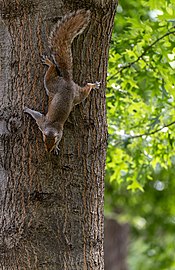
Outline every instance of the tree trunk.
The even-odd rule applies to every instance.
[[[126,262],[127,258],[129,234],[129,226],[126,222],[126,224],[121,224],[117,223],[117,221],[113,219],[107,219],[106,217],[105,222],[105,243],[104,247],[105,255],[105,270],[128,270],[127,264]]]
[[[116,4],[116,0],[77,1],[69,0],[65,1],[25,0],[1,0],[1,25],[0,29],[1,43],[1,86],[0,151],[1,151],[0,168],[0,268],[5,270],[12,269],[50,269],[61,270],[104,269],[103,262],[103,187],[107,134],[105,108],[105,83],[108,51]],[[47,39],[52,26],[62,15],[81,8],[91,9],[91,22],[83,34],[76,39],[73,45],[74,71],[74,80],[82,86],[87,82],[102,81],[101,89],[93,91],[86,101],[75,107],[65,126],[59,156],[46,153],[44,147],[41,134],[33,119],[23,113],[24,106],[43,112],[47,112],[47,98],[44,90],[43,81],[45,69],[40,62],[40,55],[44,53],[49,54]]]

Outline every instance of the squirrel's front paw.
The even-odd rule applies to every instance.
[[[60,148],[59,147],[55,147],[55,149],[53,151],[54,155],[58,155],[60,151]]]
[[[28,107],[24,107],[23,110],[26,114],[27,113],[29,108]]]

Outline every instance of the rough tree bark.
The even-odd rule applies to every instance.
[[[0,95],[1,99],[0,124],[0,225],[0,269],[33,269],[80,270],[104,268],[103,257],[103,232],[104,228],[103,219],[103,185],[107,134],[105,108],[105,82],[109,44],[117,0],[84,0],[80,1],[72,0],[61,1],[49,0],[1,0],[1,23],[0,28],[1,46],[1,86]],[[74,65],[74,80],[82,86],[87,82],[102,81],[101,90],[94,90],[86,101],[76,107],[71,114],[65,126],[63,138],[60,145],[61,150],[58,157],[45,152],[41,134],[33,120],[22,112],[25,105],[42,112],[47,112],[47,99],[43,85],[44,68],[40,62],[40,55],[44,53],[49,54],[47,39],[51,28],[56,21],[64,14],[81,8],[90,9],[92,13],[92,18],[90,24],[82,35],[76,39],[73,45]]]

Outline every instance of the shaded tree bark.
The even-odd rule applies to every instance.
[[[128,269],[126,261],[127,259],[128,246],[129,230],[129,225],[127,224],[120,224],[115,221],[117,220],[111,219],[105,219],[105,239],[104,243],[105,243],[104,247],[105,255],[105,270],[126,270]]]
[[[116,4],[116,0],[77,1],[16,0],[1,0],[1,25],[0,29],[1,43],[1,87],[0,94],[1,98],[0,121],[0,221],[0,269],[54,269],[58,270],[69,269],[103,269],[103,187],[107,132],[105,108],[105,86],[108,52]],[[47,39],[51,28],[56,21],[64,14],[81,8],[90,9],[92,13],[92,19],[90,24],[82,35],[77,38],[73,45],[74,71],[74,80],[82,86],[87,82],[102,81],[101,90],[94,90],[86,101],[76,107],[71,114],[65,126],[63,138],[60,145],[61,150],[58,157],[45,152],[41,134],[33,120],[28,116],[24,116],[23,109],[25,105],[42,112],[47,112],[47,99],[43,85],[44,68],[40,62],[40,55],[44,53],[49,54]]]

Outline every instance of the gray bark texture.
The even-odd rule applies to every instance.
[[[103,252],[104,225],[103,220],[103,202],[104,174],[107,134],[105,99],[105,88],[109,45],[116,6],[116,0],[96,0],[86,1],[68,0],[64,1],[58,0],[1,0],[0,7],[1,11],[0,34],[1,63],[0,114],[0,270],[35,269],[75,270],[104,269]],[[60,144],[60,152],[57,157],[45,151],[41,133],[32,117],[23,114],[23,108],[27,106],[46,114],[48,100],[44,89],[43,78],[46,68],[40,63],[40,57],[43,53],[49,55],[48,38],[51,28],[63,15],[82,8],[91,10],[91,22],[81,36],[76,38],[73,45],[74,81],[82,86],[87,82],[101,81],[101,86],[99,90],[93,90],[88,98],[81,104],[75,107],[65,125],[63,137]]]
[[[127,258],[129,239],[129,225],[127,224],[119,224],[116,220],[112,219],[107,219],[106,217],[105,222],[105,242],[104,246],[105,258],[105,270],[128,270],[127,263]]]

